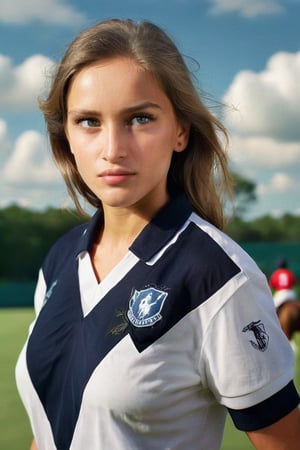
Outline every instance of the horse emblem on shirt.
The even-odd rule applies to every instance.
[[[162,319],[161,311],[168,294],[165,292],[152,287],[139,291],[135,289],[130,299],[129,304],[129,308],[127,314],[128,318],[133,325],[137,327],[148,327],[153,325],[157,322]]]
[[[245,326],[242,331],[245,332],[252,331],[256,340],[256,343],[252,340],[250,340],[251,345],[256,349],[262,352],[263,352],[267,349],[269,341],[269,337],[265,329],[265,327],[263,323],[259,320],[258,321],[254,321]]]

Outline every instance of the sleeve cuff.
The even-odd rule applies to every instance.
[[[293,381],[292,381],[278,392],[264,401],[246,409],[236,410],[228,408],[229,413],[237,429],[244,431],[252,431],[269,426],[281,419],[289,413],[299,405],[299,395],[294,385]]]

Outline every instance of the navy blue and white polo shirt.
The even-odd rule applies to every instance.
[[[39,450],[168,450],[215,450],[220,448],[225,418],[228,409],[238,428],[248,431],[264,427],[278,420],[298,405],[298,395],[292,383],[294,362],[290,345],[280,328],[267,280],[251,258],[230,238],[194,213],[184,195],[171,201],[139,235],[125,256],[101,283],[97,282],[92,266],[89,253],[103,219],[99,211],[89,223],[71,230],[56,243],[49,253],[41,270],[35,297],[37,317],[30,329],[29,337],[17,363],[17,384],[29,417]]]

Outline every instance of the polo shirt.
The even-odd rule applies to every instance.
[[[101,283],[97,282],[92,266],[89,253],[103,223],[102,211],[98,211],[88,224],[78,226],[59,239],[49,252],[41,269],[35,297],[37,316],[30,328],[28,339],[20,355],[16,370],[18,388],[28,414],[39,450],[80,450],[84,449],[103,450],[216,450],[220,448],[226,414],[228,410],[238,428],[248,432],[274,423],[297,406],[299,399],[292,381],[294,365],[293,352],[280,327],[266,278],[248,254],[226,235],[196,214],[183,194],[172,200],[142,231],[123,258]]]

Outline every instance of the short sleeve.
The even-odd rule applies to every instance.
[[[281,329],[276,313],[271,295],[265,277],[261,274],[248,279],[240,285],[231,297],[223,303],[221,308],[216,312],[209,325],[204,338],[200,364],[202,373],[205,378],[208,388],[212,391],[218,402],[228,408],[237,409],[248,408],[263,401],[278,392],[293,379],[294,371],[294,356],[289,342]],[[215,302],[221,301],[216,297]]]

